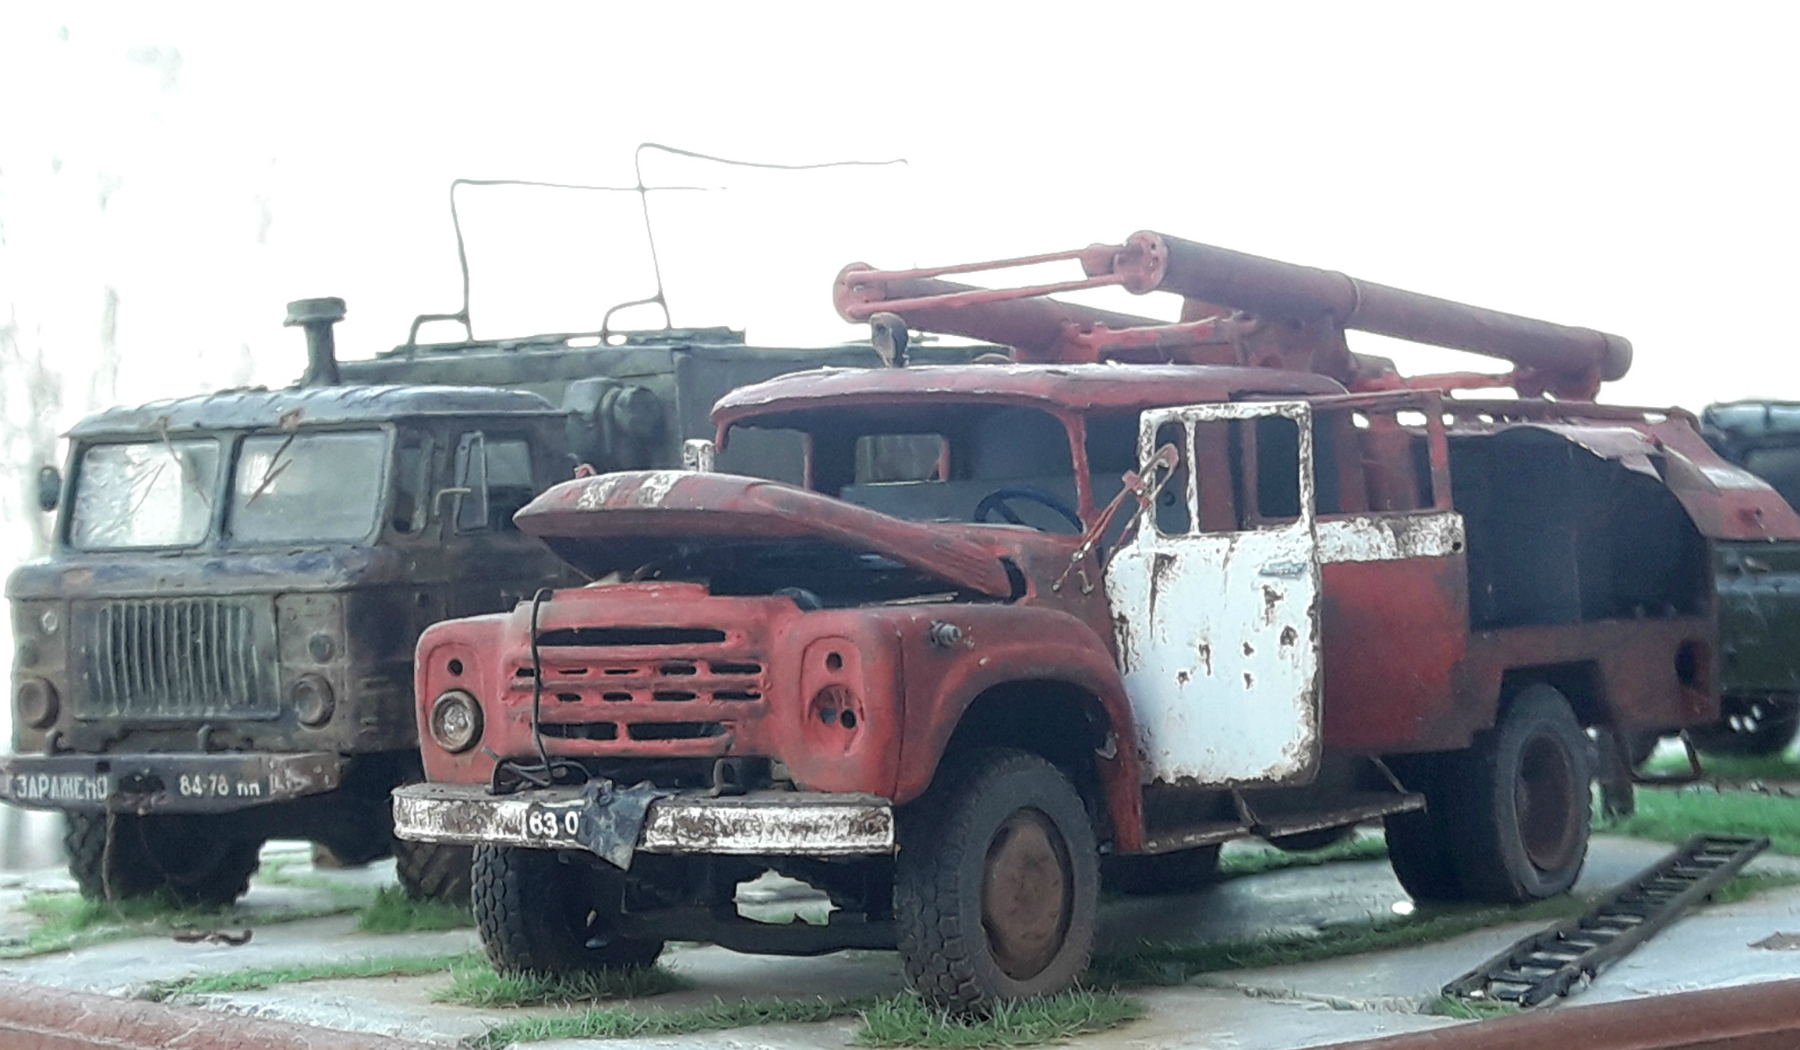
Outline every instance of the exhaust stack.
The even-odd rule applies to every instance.
[[[340,376],[335,354],[334,325],[346,316],[346,306],[344,300],[334,297],[295,300],[288,304],[288,311],[284,326],[298,326],[305,330],[308,354],[308,367],[299,384],[304,387],[339,385]]]

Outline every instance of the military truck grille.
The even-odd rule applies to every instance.
[[[84,718],[176,719],[213,718],[268,718],[279,713],[279,699],[274,676],[276,658],[272,611],[268,599],[189,598],[161,600],[124,600],[78,604],[74,624],[80,682],[74,702],[75,715]]]

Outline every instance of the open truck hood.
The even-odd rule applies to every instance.
[[[771,540],[817,540],[881,556],[960,587],[998,598],[1010,597],[1014,588],[997,550],[958,535],[941,526],[904,520],[791,485],[735,475],[678,471],[631,471],[572,480],[551,488],[518,512],[514,520],[521,530],[544,540],[572,563],[596,568],[592,557],[571,557],[579,547],[591,552],[596,544],[661,539],[737,542]],[[600,565],[608,571],[629,571],[629,565]]]

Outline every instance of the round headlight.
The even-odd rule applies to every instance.
[[[311,727],[322,726],[331,719],[335,706],[334,693],[328,681],[316,674],[304,674],[295,680],[289,691],[289,698],[299,720],[304,725]]]
[[[45,679],[33,677],[21,680],[15,689],[15,713],[19,722],[33,729],[44,729],[55,721],[59,712],[59,699],[55,687]]]
[[[479,740],[483,726],[483,718],[480,706],[473,696],[463,690],[451,690],[439,696],[433,703],[429,721],[429,730],[436,743],[447,751],[454,753],[468,750]]]

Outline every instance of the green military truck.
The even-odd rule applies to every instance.
[[[1787,543],[1720,544],[1715,565],[1721,618],[1722,719],[1714,726],[1689,732],[1698,747],[1717,754],[1763,755],[1780,753],[1791,743],[1800,724],[1800,544]],[[1725,458],[1770,483],[1789,504],[1800,508],[1800,402],[1743,401],[1708,405],[1700,418],[1707,441]]]
[[[307,838],[354,864],[396,851],[401,882],[416,897],[467,898],[468,850],[396,842],[391,835],[389,789],[420,777],[411,687],[414,644],[424,627],[444,619],[507,610],[540,588],[576,582],[562,562],[512,525],[512,512],[584,463],[599,471],[680,466],[686,441],[711,437],[711,403],[730,389],[802,368],[877,364],[868,343],[820,350],[754,348],[726,329],[563,335],[403,346],[365,361],[336,361],[332,326],[345,313],[341,299],[296,301],[287,322],[306,329],[311,363],[293,389],[235,391],[109,410],[83,420],[71,432],[65,470],[46,469],[42,505],[57,514],[51,554],[15,569],[7,584],[15,640],[12,754],[0,756],[0,801],[66,813],[70,867],[86,896],[116,898],[165,891],[188,903],[229,902],[244,892],[266,839]],[[721,468],[800,478],[797,439],[738,442],[721,460]],[[967,358],[969,351],[923,349],[921,357]]]

